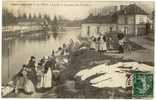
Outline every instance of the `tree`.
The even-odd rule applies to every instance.
[[[50,15],[45,14],[44,16],[44,20],[48,22],[49,24],[51,21],[51,20],[49,16]]]
[[[18,19],[21,19],[22,17],[21,12],[20,14],[19,12]]]
[[[29,13],[28,19],[32,19],[31,13]]]
[[[41,13],[39,13],[38,18],[41,19],[42,19]]]
[[[4,8],[6,9],[2,9],[2,25],[4,25],[4,26],[13,24],[17,23],[16,18],[13,14],[14,13],[9,12],[8,9]]]
[[[58,28],[58,21],[56,15],[55,15],[53,20],[52,23],[52,30],[53,32],[57,32]]]
[[[37,18],[35,13],[33,16],[33,19],[36,19]]]
[[[22,17],[23,19],[27,19],[27,16],[25,12]]]

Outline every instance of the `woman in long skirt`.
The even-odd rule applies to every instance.
[[[35,88],[31,80],[27,78],[26,77],[26,81],[24,89],[26,93],[31,94],[35,92]]]
[[[51,88],[52,86],[52,75],[51,68],[49,66],[47,73],[44,74],[43,81],[44,81],[43,86],[45,88]]]
[[[105,36],[102,37],[101,35],[100,39],[100,43],[99,41],[100,45],[99,48],[100,52],[106,51],[107,49],[106,41]]]
[[[16,78],[15,91],[15,93],[18,93],[19,90],[23,90],[24,89],[25,81],[25,80],[22,73],[19,73]]]
[[[45,62],[44,69],[44,74],[42,78],[41,77],[41,82],[43,83],[41,83],[43,88],[51,88],[52,86],[52,67],[53,65],[50,59],[50,57],[46,63]]]
[[[25,68],[22,73],[24,77],[25,81],[24,90],[26,93],[31,94],[35,92],[35,88],[34,85],[31,80],[27,77],[27,73],[28,69],[26,68]]]
[[[103,51],[106,52],[107,50],[107,45],[106,38],[107,37],[103,36]]]
[[[43,81],[44,73],[44,68],[43,63],[44,65],[44,60],[42,58],[41,60],[37,67],[37,82],[38,80],[37,85],[37,89],[41,89],[43,87],[43,83],[42,85]]]
[[[91,39],[91,43],[90,48],[97,50],[96,49],[96,38],[93,36]]]
[[[113,41],[112,37],[109,37],[107,42],[108,46],[109,51],[110,50],[113,50]]]

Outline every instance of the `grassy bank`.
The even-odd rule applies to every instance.
[[[63,84],[67,81],[70,81],[68,80],[75,82],[73,83],[74,85],[73,90],[77,91],[76,92],[68,91],[68,90],[64,85],[60,85],[56,90],[56,92],[59,98],[65,98],[63,97],[70,98],[68,97],[73,98],[71,97],[76,98],[115,98],[113,97],[120,98],[130,98],[131,93],[128,93],[130,92],[126,90],[121,88],[106,88],[100,89],[93,87],[90,86],[89,81],[92,78],[98,76],[98,75],[88,78],[87,80],[82,82],[80,79],[75,79],[74,76],[77,72],[83,69],[90,68],[91,68],[94,66],[105,63],[109,64],[113,64],[121,61],[123,62],[134,61],[132,60],[124,60],[121,58],[114,58],[110,56],[106,56],[103,52],[103,54],[100,54],[99,52],[88,50],[81,50],[76,52],[72,54],[71,55],[71,60],[68,67],[66,69],[61,75],[61,83]]]
[[[102,53],[102,54],[98,52],[93,50],[86,49],[84,50],[79,50],[75,52],[71,53],[70,58],[71,59],[68,66],[62,74],[61,72],[61,80],[60,82],[62,85],[59,85],[56,89],[56,93],[58,96],[58,98],[123,98],[130,99],[132,96],[132,92],[131,88],[127,89],[124,89],[120,87],[118,88],[97,88],[90,86],[89,80],[95,78],[93,77],[101,76],[99,75],[95,75],[91,77],[84,81],[79,80],[81,79],[75,78],[74,79],[74,75],[81,70],[84,69],[89,68],[87,69],[94,67],[94,66],[106,63],[109,64],[114,64],[118,62],[131,62],[136,60],[129,59],[125,59],[118,57],[106,55],[106,53]],[[133,42],[130,42],[133,48],[133,52],[137,51],[138,50],[142,50],[146,49],[142,47]],[[64,85],[66,82],[67,81],[72,81],[73,83],[69,85],[73,85],[72,89],[67,89],[70,88],[65,86],[67,85]],[[149,65],[153,65],[153,62],[142,62]]]

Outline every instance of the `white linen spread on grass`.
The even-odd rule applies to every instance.
[[[8,94],[9,93],[14,90],[14,88],[10,86],[3,87],[2,85],[2,96],[4,96]]]
[[[98,65],[90,69],[84,69],[78,72],[75,76],[75,77],[79,76],[83,81],[90,77],[94,75],[100,74],[100,75],[90,80],[91,86],[98,87],[96,88],[111,87],[119,87],[126,88],[126,84],[127,76],[126,78],[127,71],[144,71],[142,72],[148,71],[153,72],[154,68],[153,67],[142,63],[134,62],[119,62],[117,63],[112,65],[108,65],[104,64]]]

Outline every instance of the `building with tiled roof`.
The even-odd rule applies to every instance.
[[[149,24],[147,24],[148,22],[148,15],[145,11],[135,4],[131,4],[127,6],[123,5],[120,6],[120,10],[115,11],[113,14],[111,14],[103,16],[98,15],[94,16],[92,14],[90,15],[85,19],[83,21],[81,25],[81,35],[82,37],[91,36],[95,36],[99,34],[104,34],[111,31],[120,31],[125,34],[128,35],[133,35],[146,34],[148,29],[147,29]]]
[[[83,23],[100,23],[98,24],[107,23],[117,23],[114,21],[113,20],[112,16],[109,15],[105,16],[98,16],[100,15],[95,16],[89,15],[91,16],[87,16],[89,17],[84,20],[83,19]]]
[[[130,15],[139,14],[144,15],[148,15],[145,11],[135,4],[130,4],[129,6],[125,7],[125,8],[120,10],[119,12],[118,10],[118,14],[123,15]]]

